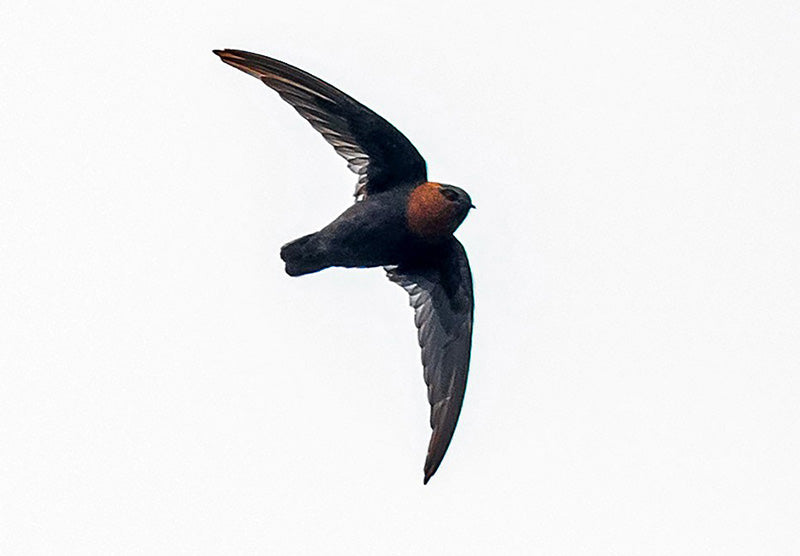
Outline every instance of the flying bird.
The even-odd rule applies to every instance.
[[[222,61],[257,78],[274,90],[316,129],[358,176],[354,203],[332,222],[316,232],[287,243],[281,249],[280,255],[290,276],[299,276],[332,267],[384,267],[389,279],[407,290],[414,311],[428,395],[432,433],[424,467],[424,484],[436,472],[452,439],[464,398],[470,360],[474,303],[471,271],[464,248],[453,234],[474,205],[465,190],[451,185],[428,181],[425,161],[407,138],[385,119],[338,89],[311,74],[273,58],[238,50],[214,50]]]

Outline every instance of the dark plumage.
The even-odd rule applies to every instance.
[[[408,291],[415,316],[431,410],[430,423],[433,430],[424,471],[425,484],[438,468],[450,443],[460,412],[466,386],[470,358],[473,316],[473,295],[471,273],[464,248],[452,234],[473,207],[469,195],[460,188],[427,181],[426,163],[409,140],[384,119],[336,88],[306,72],[272,58],[238,50],[216,50],[216,54],[225,62],[257,78],[276,91],[290,104],[347,160],[349,168],[359,176],[355,192],[356,202],[325,228],[284,245],[280,252],[290,276],[299,276],[331,267],[384,267],[390,279]]]

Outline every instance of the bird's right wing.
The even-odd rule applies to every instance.
[[[255,77],[274,90],[316,129],[348,163],[348,167],[359,176],[355,194],[357,198],[401,185],[417,184],[426,181],[427,174],[425,161],[410,141],[386,120],[368,108],[326,82],[304,71],[278,60],[261,55],[239,50],[214,50],[216,54],[226,63]]]
[[[403,287],[409,293],[411,305],[414,309],[419,342],[421,347],[425,381],[428,387],[428,399],[431,406],[430,424],[433,429],[424,469],[424,483],[428,481],[438,468],[448,448],[459,417],[466,387],[471,349],[474,301],[470,268],[464,247],[453,237],[440,257],[431,264],[407,267],[397,266],[386,268],[389,279]]]

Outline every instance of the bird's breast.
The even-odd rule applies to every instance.
[[[432,182],[425,182],[415,188],[409,195],[407,204],[406,217],[408,228],[416,235],[426,239],[435,239],[444,237],[452,233],[458,225],[454,204],[446,200],[439,190],[440,184]]]

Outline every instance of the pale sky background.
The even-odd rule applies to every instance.
[[[261,2],[11,3],[0,13],[0,554],[291,554],[800,555],[800,11],[796,2],[616,2],[484,3]],[[463,186],[478,206],[457,233],[472,259],[476,301],[473,359],[465,406],[454,441],[437,475],[423,488],[422,468],[430,430],[420,359],[408,296],[379,270],[331,270],[298,279],[286,277],[278,253],[281,244],[321,227],[350,204],[355,177],[316,132],[269,89],[216,59],[212,48],[244,48],[288,61],[333,83],[393,122],[427,158],[430,179]]]

